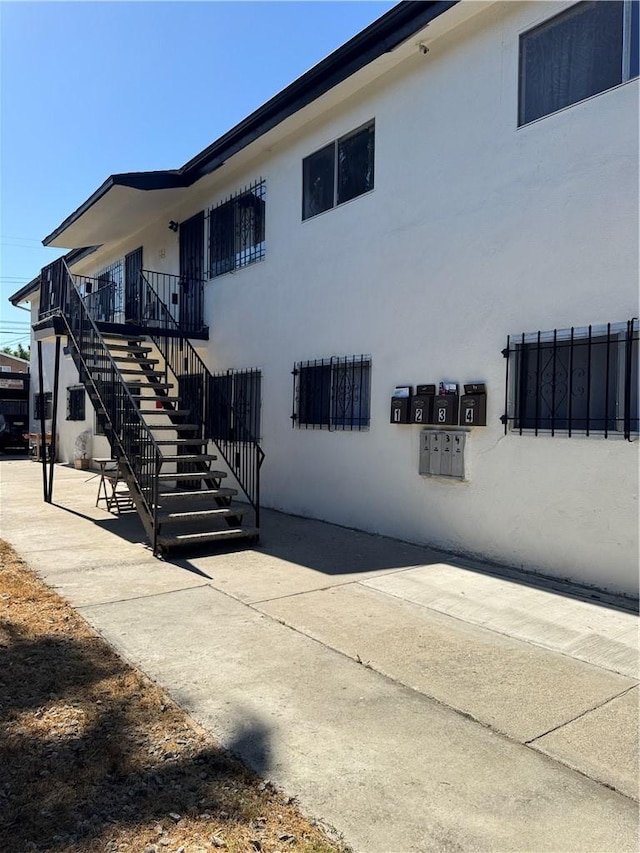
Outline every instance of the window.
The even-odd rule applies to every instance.
[[[69,387],[67,390],[67,420],[78,421],[85,421],[85,389],[81,386],[76,387]]]
[[[366,125],[326,146],[303,160],[303,205],[302,218],[305,220],[374,189],[374,160],[375,124],[373,120]]]
[[[211,209],[208,213],[209,253],[209,277],[212,278],[248,265],[263,259],[265,255],[265,201],[266,183],[261,179],[249,188]]]
[[[52,418],[52,392],[45,392],[44,395],[36,392],[34,399],[34,418],[39,421],[43,416],[43,402],[44,404],[44,419],[48,420]]]
[[[293,425],[304,428],[325,428],[331,430],[367,430],[370,423],[370,358],[366,356],[352,356],[302,362],[295,365],[293,373],[294,378]]]
[[[212,376],[210,382],[208,426],[209,424],[209,435],[216,440],[258,441],[260,436],[261,380],[261,372],[257,370],[246,370],[244,371],[232,371]]]
[[[638,76],[638,0],[599,0],[599,2],[580,2],[524,34],[520,38],[519,125],[523,125],[601,92],[621,83]]]
[[[508,360],[506,412],[503,418],[505,429],[509,423],[522,434],[523,430],[555,434],[559,432],[571,436],[574,431],[583,434],[623,434],[627,438],[638,432],[638,321],[633,319],[627,323],[522,335],[510,338],[503,353]]]

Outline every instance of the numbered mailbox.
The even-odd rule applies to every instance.
[[[411,404],[412,399],[411,392],[413,387],[407,386],[396,387],[396,388],[391,400],[391,405],[390,422],[393,424],[406,424],[410,423]]]
[[[412,398],[411,405],[411,423],[418,424],[429,424],[432,422],[433,410],[433,403],[435,392],[435,385],[418,385],[416,388],[416,395]]]
[[[461,397],[460,416],[460,425],[469,426],[486,426],[486,392],[484,384],[474,384],[470,385],[465,385],[465,394]]]
[[[458,425],[459,394],[448,394],[446,395],[439,395],[434,397],[432,423],[439,425]]]

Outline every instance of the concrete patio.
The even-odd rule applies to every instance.
[[[568,586],[456,559],[433,550],[266,510],[260,546],[166,561],[152,558],[136,515],[113,516],[94,506],[99,482],[93,473],[56,465],[53,505],[43,503],[41,466],[28,460],[0,459],[1,535],[122,654],[162,686],[223,744],[233,744],[245,762],[300,800],[303,810],[335,827],[356,851],[379,853],[418,851],[627,851],[638,847],[638,620],[627,602]]]

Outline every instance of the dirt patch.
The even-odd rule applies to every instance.
[[[338,842],[328,838],[321,826],[303,817],[293,802],[231,758],[155,684],[125,663],[60,596],[47,587],[4,543],[0,542],[0,850],[18,853],[29,851],[171,853],[200,853],[210,850],[318,853],[347,850]]]

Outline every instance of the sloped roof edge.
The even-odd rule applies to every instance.
[[[45,246],[49,245],[116,185],[148,191],[186,187],[218,168],[228,159],[265,133],[382,55],[392,50],[420,29],[458,3],[460,0],[406,0],[394,7],[289,85],[177,170],[127,173],[112,175],[50,234],[42,240]]]

